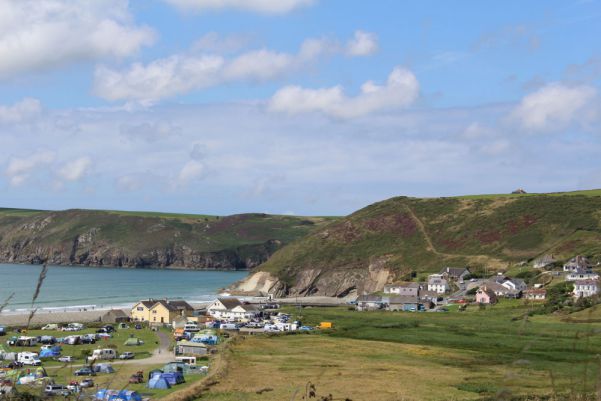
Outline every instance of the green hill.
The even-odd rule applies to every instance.
[[[144,212],[99,211],[85,210],[49,211],[13,209],[0,209],[0,262],[25,263],[41,263],[45,261],[54,264],[143,267],[164,267],[171,266],[196,268],[248,269],[262,263],[277,249],[332,220],[331,218],[283,216],[262,214],[246,214],[221,217],[217,216]]]
[[[491,195],[425,199],[398,197],[371,205],[344,218],[333,222],[279,250],[265,263],[257,269],[262,272],[248,278],[237,289],[242,291],[267,290],[283,295],[301,294],[342,295],[354,290],[361,292],[379,290],[386,282],[413,277],[422,273],[439,271],[443,266],[469,266],[475,269],[503,269],[520,262],[528,262],[540,255],[551,253],[558,259],[566,259],[576,254],[583,254],[599,261],[601,257],[601,190],[570,193],[512,195]]]

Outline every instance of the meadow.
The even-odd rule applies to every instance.
[[[334,322],[334,329],[305,334],[248,337],[233,346],[229,358],[228,375],[200,400],[301,400],[308,382],[315,385],[319,397],[332,394],[333,399],[370,400],[515,400],[538,399],[574,400],[580,396],[596,393],[599,383],[599,353],[601,349],[601,323],[569,323],[556,316],[527,316],[532,307],[518,301],[508,301],[482,310],[477,306],[471,306],[463,313],[454,308],[445,313],[358,312],[344,308],[307,308],[302,310],[303,324],[315,325],[322,321]]]

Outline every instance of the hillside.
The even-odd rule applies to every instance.
[[[318,295],[341,296],[355,290],[360,293],[381,290],[386,283],[401,279],[409,279],[439,270],[444,266],[469,266],[475,269],[503,269],[513,264],[530,261],[540,255],[550,253],[559,259],[566,259],[576,254],[583,254],[598,260],[601,256],[601,195],[599,191],[573,193],[510,195],[491,195],[425,199],[398,197],[374,204],[327,225],[279,250],[251,276],[231,289],[237,292],[271,292],[280,295]]]
[[[245,214],[222,217],[216,216],[171,214],[143,212],[94,211],[86,210],[44,211],[13,209],[0,209],[0,262],[11,263],[48,263],[60,265],[122,266],[127,267],[180,267],[198,269],[250,269],[265,261],[276,250],[331,220],[326,218],[284,216],[261,214]]]

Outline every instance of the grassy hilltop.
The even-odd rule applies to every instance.
[[[258,269],[270,273],[279,280],[284,291],[305,294],[339,295],[356,287],[373,289],[375,282],[409,277],[413,274],[436,271],[445,265],[478,268],[502,269],[519,262],[528,262],[541,255],[549,253],[561,260],[577,254],[584,254],[596,260],[601,256],[601,190],[570,193],[510,195],[489,195],[441,198],[418,198],[398,197],[373,204],[342,219],[334,221],[278,251]]]
[[[246,214],[221,217],[217,216],[144,212],[99,211],[87,210],[48,211],[13,209],[0,209],[0,261],[7,262],[39,263],[46,260],[54,264],[99,265],[142,267],[147,266],[178,266],[194,268],[251,268],[266,260],[274,251],[327,222],[329,218],[287,216],[260,214]]]

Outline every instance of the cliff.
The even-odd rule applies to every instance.
[[[112,266],[127,267],[178,267],[192,269],[251,269],[266,261],[273,253],[285,244],[305,235],[330,220],[325,218],[282,216],[262,214],[247,214],[222,217],[215,216],[79,210],[57,211],[41,211],[10,209],[0,209],[0,263],[47,263],[60,265]]]
[[[246,279],[231,288],[233,293],[273,293],[278,296],[305,296],[312,295],[343,296],[350,293],[366,293],[382,290],[385,284],[399,280],[424,279],[427,273],[436,272],[445,266],[469,266],[475,271],[504,270],[518,264],[527,264],[540,255],[553,254],[556,259],[565,260],[577,254],[583,254],[597,261],[601,260],[601,190],[575,193],[499,195],[425,199],[398,197],[371,205],[348,216],[324,226],[279,250]]]

